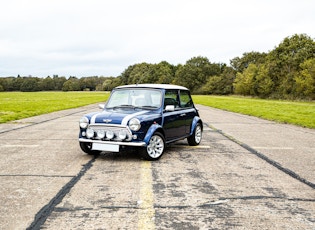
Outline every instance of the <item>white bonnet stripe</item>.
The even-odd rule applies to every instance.
[[[139,112],[128,115],[125,117],[124,118],[121,123],[121,125],[127,125],[128,121],[132,118],[136,116],[144,114],[150,111],[141,111]]]
[[[90,125],[91,124],[95,124],[95,122],[97,115],[101,114],[99,113],[97,113],[91,117]]]

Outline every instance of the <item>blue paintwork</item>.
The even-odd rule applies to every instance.
[[[201,125],[202,130],[203,128],[203,124],[200,117],[196,116],[195,116],[192,122],[191,130],[190,131],[190,135],[192,135],[194,131],[194,130],[199,122]]]
[[[161,125],[157,124],[152,124],[148,130],[143,140],[146,144],[148,144],[150,140],[150,139],[152,136],[156,131],[156,130],[161,129],[163,130],[163,127]]]
[[[130,140],[133,142],[144,142],[148,145],[150,138],[158,129],[164,136],[166,143],[168,143],[185,138],[193,134],[195,128],[198,122],[203,126],[197,110],[194,106],[187,108],[177,108],[176,110],[167,112],[164,111],[164,105],[163,102],[161,107],[153,110],[134,108],[114,108],[107,109],[105,105],[104,111],[96,112],[85,115],[89,120],[90,124],[119,125],[123,124],[128,126],[130,118],[136,117],[141,123],[140,131],[132,132],[133,135],[137,135],[137,139]],[[183,90],[187,91],[187,89],[183,87],[173,88],[169,85],[163,89],[163,85],[157,85],[156,88],[162,91],[163,96],[165,93],[166,89]],[[85,138],[81,133],[87,130],[80,128],[79,138]],[[128,87],[126,86],[118,88],[121,90]],[[141,87],[141,85],[132,87]],[[135,116],[132,114],[138,114]],[[151,87],[152,85],[146,86]],[[164,95],[163,100],[164,102]]]

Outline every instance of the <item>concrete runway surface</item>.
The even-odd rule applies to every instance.
[[[88,156],[81,151],[78,145],[78,122],[81,116],[92,111],[99,111],[96,104],[79,108],[57,112],[0,125],[0,229],[232,229],[315,229],[315,130],[267,121],[257,118],[197,105],[205,125],[201,146],[189,147],[185,139],[168,147],[162,158],[154,163],[140,159],[136,152],[110,153],[103,153],[98,157]]]

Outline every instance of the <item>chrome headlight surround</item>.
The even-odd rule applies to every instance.
[[[134,131],[138,131],[141,127],[141,125],[139,119],[135,118],[132,118],[129,122],[129,126],[130,130]]]
[[[79,126],[83,129],[86,129],[88,127],[89,123],[89,119],[88,118],[84,116],[84,117],[81,118],[79,122]]]

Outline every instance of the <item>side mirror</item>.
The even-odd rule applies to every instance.
[[[98,107],[103,110],[105,108],[105,104],[99,104]]]
[[[165,107],[165,111],[170,112],[174,111],[175,110],[175,106],[173,105],[168,105]]]

